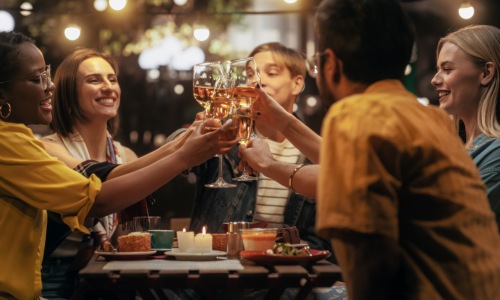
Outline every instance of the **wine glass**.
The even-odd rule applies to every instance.
[[[212,99],[205,112],[204,122],[209,119],[218,121],[221,125],[232,118],[233,112],[232,94],[233,84],[231,80],[225,76],[220,76],[216,82]],[[218,177],[215,182],[205,185],[205,187],[214,188],[229,188],[236,187],[236,185],[226,182],[223,177],[223,155],[218,153],[219,165]],[[225,134],[220,137],[220,139],[229,140],[233,140],[236,135],[236,127],[234,121],[231,126],[227,129]],[[217,129],[217,127],[213,127],[205,126],[205,130],[212,131]]]
[[[214,96],[215,88],[216,84],[220,78],[225,76],[223,66],[219,60],[215,62],[207,62],[198,64],[194,66],[193,73],[193,94],[196,101],[204,108],[206,113]]]
[[[228,68],[228,76],[234,81],[233,96],[233,104],[235,108],[235,113],[233,117],[238,126],[238,135],[240,144],[246,145],[251,138],[254,137],[254,123],[252,107],[257,97],[257,87],[260,83],[260,77],[256,67],[256,63],[252,57],[250,57],[229,61]],[[248,181],[257,180],[257,177],[249,175],[244,167],[242,175],[232,179],[236,181]]]

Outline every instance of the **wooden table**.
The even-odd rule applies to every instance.
[[[176,271],[154,270],[126,270],[108,271],[102,269],[107,262],[96,255],[80,273],[80,277],[86,280],[96,288],[110,290],[116,293],[126,290],[135,290],[144,299],[168,299],[167,295],[163,289],[196,289],[204,292],[203,296],[207,299],[213,299],[218,298],[216,290],[223,290],[226,295],[233,295],[228,298],[236,299],[240,297],[244,290],[251,289],[267,289],[266,299],[278,299],[286,288],[300,288],[296,299],[305,299],[314,287],[329,287],[341,279],[340,267],[325,260],[319,261],[310,266],[290,265],[260,266],[248,261],[242,260],[243,270],[236,271],[218,270],[180,270]],[[118,298],[126,298],[130,295]]]

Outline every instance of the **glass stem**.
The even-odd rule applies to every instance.
[[[223,177],[222,164],[223,166],[222,161],[223,163],[222,158],[222,154],[220,154],[218,155],[219,159],[219,180],[223,180]]]

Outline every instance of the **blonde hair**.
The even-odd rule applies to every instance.
[[[437,51],[438,56],[444,44],[448,42],[452,43],[458,47],[479,67],[483,67],[488,62],[492,62],[495,68],[495,72],[492,80],[487,86],[483,86],[481,92],[481,96],[477,104],[477,110],[475,124],[475,129],[479,129],[484,134],[489,137],[500,137],[500,125],[499,120],[500,114],[499,97],[500,73],[499,75],[500,57],[500,29],[496,27],[487,25],[472,25],[460,29],[447,35],[439,40]],[[459,125],[459,118],[453,115],[457,130]]]
[[[302,54],[277,42],[271,42],[269,43],[262,44],[253,49],[249,55],[251,57],[258,53],[268,51],[272,53],[277,63],[285,66],[290,72],[292,77],[298,76],[299,75],[305,78],[306,74],[305,58]]]

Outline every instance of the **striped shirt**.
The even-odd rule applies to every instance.
[[[258,174],[258,185],[256,205],[256,209],[254,219],[256,221],[264,221],[268,222],[268,227],[282,228],[284,221],[284,211],[290,194],[290,190],[275,181],[260,173]],[[301,153],[287,140],[279,143],[266,138],[266,141],[270,147],[271,152],[276,160],[287,163],[297,163]]]

